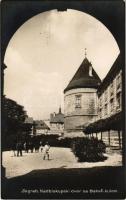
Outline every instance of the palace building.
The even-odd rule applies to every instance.
[[[97,119],[98,112],[98,103],[97,90],[99,86],[101,83],[101,81],[99,77],[93,68],[91,63],[87,58],[85,53],[85,57],[82,63],[64,91],[64,125],[65,131],[69,132],[76,131],[80,128],[81,130],[81,126]]]
[[[108,118],[112,121],[114,119],[118,121],[118,134],[120,134],[120,123],[122,107],[122,62],[121,53],[119,55],[109,71],[106,76],[102,82],[97,74],[93,68],[91,62],[87,59],[86,54],[82,63],[64,91],[64,127],[66,136],[70,136],[75,137],[80,135],[78,134],[85,135],[83,133],[84,127],[87,127],[101,119],[103,120]],[[116,126],[115,125],[111,129],[115,131]],[[106,126],[106,131],[108,128]]]
[[[98,89],[98,119],[102,119],[107,118],[117,113],[121,112],[122,108],[122,72],[121,65],[122,67],[121,59],[121,55],[118,56],[118,57],[111,68]]]
[[[100,139],[102,139],[110,148],[110,146],[119,149],[123,148],[122,147],[123,127],[122,100],[122,74],[123,60],[121,56],[121,54],[119,54],[119,55],[109,71],[104,79],[98,88],[97,92],[98,96],[98,115],[97,119],[93,123],[89,123],[85,130],[90,136],[91,133],[93,137],[96,133],[96,136]]]

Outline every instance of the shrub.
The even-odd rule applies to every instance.
[[[44,146],[47,141],[51,146],[58,146],[58,140],[59,136],[57,135],[49,135],[41,134],[43,135],[34,136],[32,139],[33,144],[38,144],[36,143],[40,144],[40,140]]]
[[[72,138],[68,137],[63,138],[59,139],[59,141],[58,146],[61,147],[71,148],[71,146],[72,146],[74,141],[82,137],[76,137]]]
[[[85,162],[83,161],[90,162],[94,162],[104,160],[105,158],[103,154],[104,152],[105,154],[106,146],[104,142],[103,144],[103,141],[97,139],[92,137],[91,139],[87,138],[75,138],[73,142],[72,143],[72,147],[71,145],[72,150],[76,157],[78,157],[78,161],[81,162]]]

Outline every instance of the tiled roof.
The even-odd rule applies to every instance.
[[[47,125],[43,120],[35,120],[34,123],[36,125],[36,129],[40,130],[41,129],[48,129],[49,130],[50,129]]]
[[[29,124],[33,124],[33,118],[31,117],[29,117],[25,119],[25,123]]]
[[[99,77],[93,68],[91,64],[88,60],[89,59],[85,58],[80,66],[72,79],[68,85],[65,89],[64,92],[68,91],[69,90],[79,88],[98,88],[99,84],[100,86],[101,81]],[[92,68],[92,75],[93,76],[89,75],[89,70],[91,66]]]
[[[63,125],[64,121],[64,114],[61,113],[60,115],[59,113],[55,115],[50,121],[50,123],[62,123]]]

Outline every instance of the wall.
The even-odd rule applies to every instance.
[[[122,71],[120,70],[118,74],[114,77],[112,82],[110,82],[110,84],[108,86],[102,93],[98,99],[98,107],[99,105],[98,114],[98,119],[102,118],[106,118],[109,117],[114,114],[120,111],[121,111],[122,103]],[[120,95],[120,107],[118,104],[118,95]],[[110,86],[114,85],[113,86],[113,87]]]
[[[64,124],[56,123],[50,123],[50,131],[53,132],[60,133],[64,132]]]
[[[98,90],[91,88],[77,88],[79,89],[74,89],[70,90],[65,93],[64,101],[64,105],[65,123],[65,130],[72,129],[76,129],[76,126],[79,126],[89,122],[95,120],[97,115],[97,106],[98,102],[97,95],[96,91]],[[80,95],[81,97],[81,105],[80,107],[76,107],[76,95]]]
[[[86,116],[82,115],[83,116],[78,115],[77,116],[73,116],[65,117],[65,127],[64,125],[65,130],[73,130],[77,129],[77,126],[80,126],[86,124],[84,123],[88,123],[92,121],[94,117],[97,117],[92,115],[87,116],[86,114]]]

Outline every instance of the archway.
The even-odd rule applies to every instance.
[[[44,2],[36,1],[26,1],[23,3],[19,1],[20,2],[11,2],[11,5],[9,2],[3,1],[2,4],[2,60],[3,60],[6,48],[9,42],[9,41],[18,28],[26,21],[32,17],[42,12],[54,9],[56,9],[60,11],[64,11],[68,9],[73,9],[84,12],[93,16],[100,21],[108,28],[115,38],[118,44],[121,51],[124,51],[124,25],[125,21],[124,16],[124,2],[122,1],[115,1],[117,2],[109,1],[103,1],[99,2],[93,1],[61,1],[48,1]]]
[[[84,12],[93,16],[104,24],[110,31],[113,35],[119,46],[120,51],[122,55],[122,61],[124,65],[124,50],[125,46],[124,43],[125,33],[125,29],[124,6],[125,6],[123,1],[114,1],[116,2],[110,1],[68,1],[45,1],[39,2],[41,1],[25,1],[23,4],[21,1],[17,2],[12,2],[10,3],[6,1],[2,1],[2,30],[1,34],[2,38],[1,47],[2,45],[1,52],[2,76],[2,80],[1,78],[2,84],[2,89],[1,91],[3,95],[4,79],[4,70],[6,67],[4,64],[4,57],[7,46],[10,40],[18,28],[25,22],[32,17],[38,14],[49,10],[56,9],[59,11],[64,11],[68,9],[73,9]]]
[[[42,118],[47,118],[53,112],[58,110],[57,108],[60,104],[64,111],[64,100],[63,91],[71,78],[84,58],[84,47],[87,47],[87,58],[92,61],[93,65],[102,80],[109,70],[119,53],[119,49],[116,41],[110,32],[100,21],[88,14],[76,10],[68,9],[66,12],[59,12],[56,10],[47,11],[33,17],[24,23],[15,33],[9,43],[6,52],[4,62],[8,68],[6,71],[4,93],[21,104],[26,106],[27,110],[31,116]],[[41,86],[45,85],[46,91],[42,90]],[[47,116],[43,115],[40,110],[48,114]],[[47,83],[49,79],[52,84]],[[49,100],[49,96],[51,96],[51,103]],[[13,82],[10,80],[16,80]],[[32,99],[32,102],[29,100]]]
[[[114,5],[113,2],[101,2],[103,3],[97,2],[98,3],[92,1],[88,2],[87,1],[83,2],[79,1],[79,2],[61,2],[54,1],[53,3],[51,2],[25,2],[25,5],[20,2],[16,2],[12,3],[11,7],[5,2],[3,3],[3,7],[6,8],[6,14],[2,12],[3,16],[4,22],[2,30],[2,68],[4,71],[4,57],[7,46],[10,40],[13,36],[16,31],[22,24],[33,16],[39,14],[37,13],[43,12],[48,10],[57,9],[60,11],[67,10],[65,9],[69,8],[85,12],[93,16],[102,22],[111,32],[115,38],[119,46],[122,55],[123,53],[124,55],[124,3],[117,1]],[[13,23],[15,17],[16,15],[17,20]],[[111,20],[108,20],[110,16]],[[3,75],[2,78],[4,78]],[[121,7],[122,9],[119,8]]]

